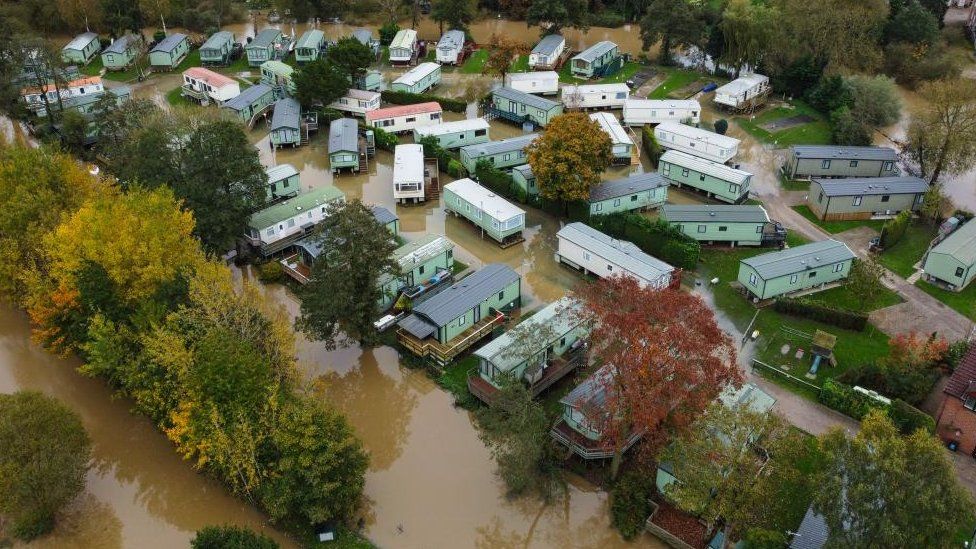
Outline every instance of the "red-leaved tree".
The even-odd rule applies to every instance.
[[[597,364],[610,367],[614,375],[601,376],[606,395],[600,428],[604,438],[615,450],[610,474],[616,476],[627,440],[633,432],[643,432],[644,450],[654,453],[673,436],[683,431],[713,402],[724,387],[742,383],[732,339],[719,328],[712,312],[700,298],[680,290],[645,287],[630,276],[615,276],[582,286],[573,293],[582,304],[581,313],[591,328],[591,355]]]

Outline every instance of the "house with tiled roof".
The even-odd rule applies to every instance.
[[[949,447],[968,454],[976,455],[976,345],[972,345],[955,369],[943,391],[943,401],[937,416],[937,434]]]

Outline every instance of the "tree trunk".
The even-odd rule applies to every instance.
[[[166,24],[162,13],[160,13],[160,18],[162,26],[162,29],[164,33],[165,35],[167,31],[166,27]]]
[[[614,455],[611,462],[611,467],[610,476],[611,480],[615,480],[618,476],[620,467],[622,463],[623,453],[622,449],[619,447],[615,449]]]
[[[659,53],[659,61],[664,65],[670,65],[671,59],[670,60],[671,39],[669,33],[662,34],[661,49]]]
[[[934,185],[938,179],[944,166],[945,158],[946,158],[950,139],[949,135],[947,134],[940,149],[939,155],[934,168],[932,176],[929,182],[930,185]]]

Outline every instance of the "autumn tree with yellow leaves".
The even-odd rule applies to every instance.
[[[565,202],[589,200],[590,191],[601,182],[601,173],[609,166],[612,159],[612,144],[609,137],[594,120],[583,112],[565,114],[555,117],[542,135],[530,144],[527,150],[528,162],[536,179],[540,194],[544,199]]]

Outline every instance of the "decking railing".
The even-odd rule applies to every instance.
[[[482,320],[460,335],[446,344],[441,344],[438,340],[429,339],[419,340],[403,330],[398,330],[398,339],[401,344],[416,355],[422,358],[432,358],[441,365],[447,364],[465,350],[484,337],[497,326],[503,323],[506,317],[502,312],[496,312],[493,316]]]
[[[576,433],[561,419],[550,430],[551,437],[585,460],[604,459],[612,458],[615,452],[614,448],[600,440],[594,441]],[[641,432],[633,432],[628,438],[621,451],[625,452],[641,438]]]
[[[533,397],[537,396],[585,362],[586,354],[584,350],[579,350],[568,356],[557,357],[550,362],[544,370],[543,377],[529,386]],[[468,391],[485,403],[491,405],[498,392],[497,388],[488,381],[481,377],[480,373],[475,369],[468,373],[467,381]]]

